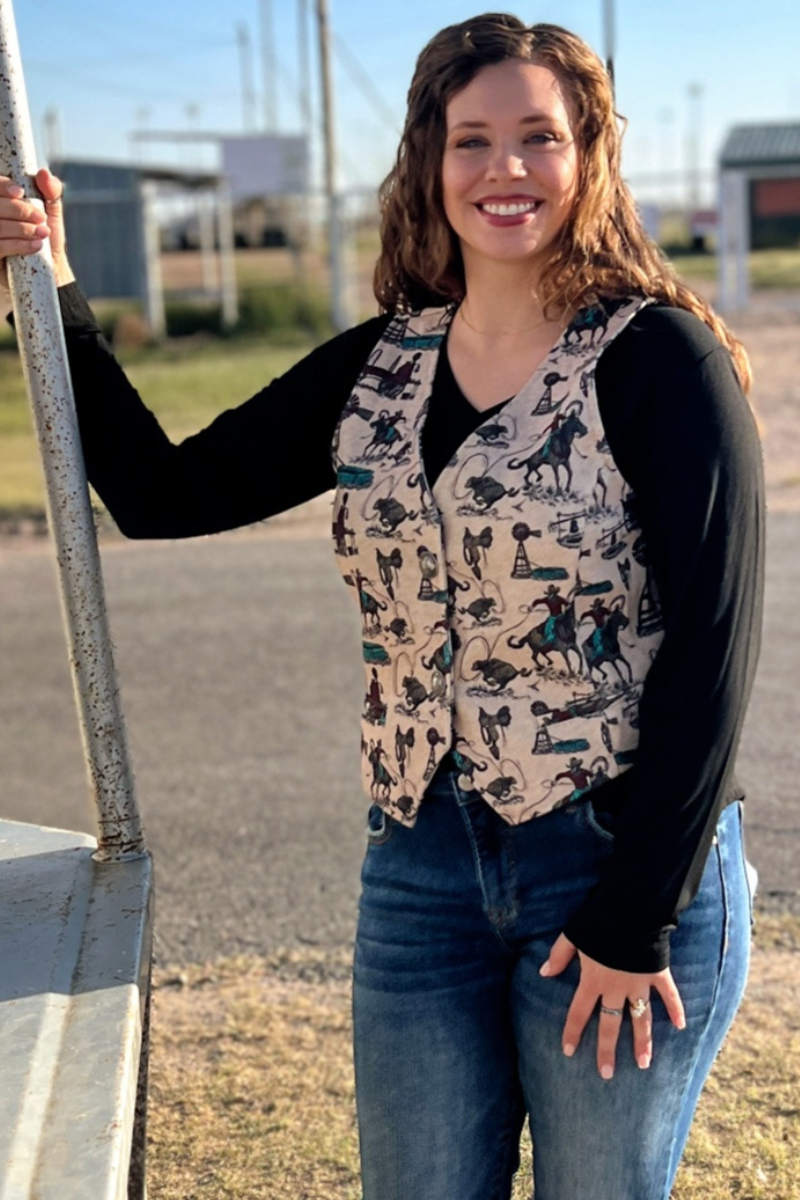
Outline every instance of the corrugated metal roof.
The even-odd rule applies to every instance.
[[[737,126],[730,131],[721,151],[720,165],[724,167],[797,163],[800,167],[800,123],[790,123]]]

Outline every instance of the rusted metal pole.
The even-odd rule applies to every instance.
[[[27,382],[45,474],[49,521],[55,544],[63,610],[76,699],[90,781],[97,807],[98,847],[95,856],[99,861],[121,861],[145,855],[146,849],[135,797],[108,627],[98,551],[48,242],[38,253],[8,260],[10,285],[23,368]],[[11,0],[0,0],[0,172],[22,187],[29,198],[35,198],[36,157]]]

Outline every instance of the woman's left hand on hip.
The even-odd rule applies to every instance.
[[[613,1077],[617,1046],[625,1006],[630,1005],[634,1056],[640,1068],[648,1068],[653,1055],[650,992],[653,987],[661,997],[673,1025],[680,1029],[685,1027],[685,1015],[680,995],[669,968],[650,974],[633,973],[606,967],[581,951],[562,933],[552,947],[548,958],[540,973],[549,977],[561,974],[577,953],[580,964],[580,980],[568,1012],[562,1036],[562,1049],[570,1057],[577,1049],[588,1021],[599,1003],[600,1007],[597,1061],[598,1071],[606,1079]]]

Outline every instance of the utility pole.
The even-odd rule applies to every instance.
[[[45,150],[46,162],[51,163],[62,160],[62,146],[59,113],[57,109],[50,107],[45,111],[43,119],[45,138]]]
[[[688,123],[686,137],[687,196],[689,209],[694,210],[701,206],[700,182],[701,136],[703,85],[695,81],[688,86]]]
[[[308,0],[298,0],[297,10],[299,71],[300,85],[299,89],[303,131],[308,139],[310,144],[312,133],[312,116],[310,86],[311,68],[308,29]]]
[[[252,133],[255,129],[255,115],[256,107],[250,35],[246,24],[240,23],[237,27],[237,40],[239,48],[240,64],[240,73],[242,93],[242,120],[244,133]]]
[[[271,0],[261,0],[260,7],[264,112],[265,132],[270,133],[278,131],[278,109],[276,79],[276,59],[274,41],[274,31]]]
[[[324,139],[324,184],[328,210],[328,230],[332,321],[336,332],[343,332],[349,324],[345,300],[344,273],[340,200],[336,186],[336,166],[330,49],[330,35],[327,0],[317,0],[317,11],[322,82],[323,127]]]
[[[614,63],[615,51],[615,23],[614,0],[603,0],[604,47],[605,51],[606,65],[613,89],[615,85]]]

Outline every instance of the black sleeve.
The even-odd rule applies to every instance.
[[[222,531],[266,518],[323,493],[335,484],[330,447],[337,422],[359,372],[389,318],[375,318],[324,344],[241,406],[224,412],[205,429],[177,445],[172,444],[118,365],[77,285],[72,284],[58,290],[88,477],[124,534],[134,538],[185,537]]]
[[[699,320],[684,311],[661,308],[646,309],[603,355],[597,369],[598,399],[612,455],[634,493],[664,618],[664,637],[645,683],[640,710],[640,741],[635,761],[625,776],[624,802],[615,818],[614,849],[600,882],[565,928],[566,935],[586,954],[612,968],[649,973],[669,965],[669,934],[698,889],[720,811],[731,797],[734,759],[759,651],[763,592],[764,500],[761,450],[752,414],[739,386],[730,355]]]

